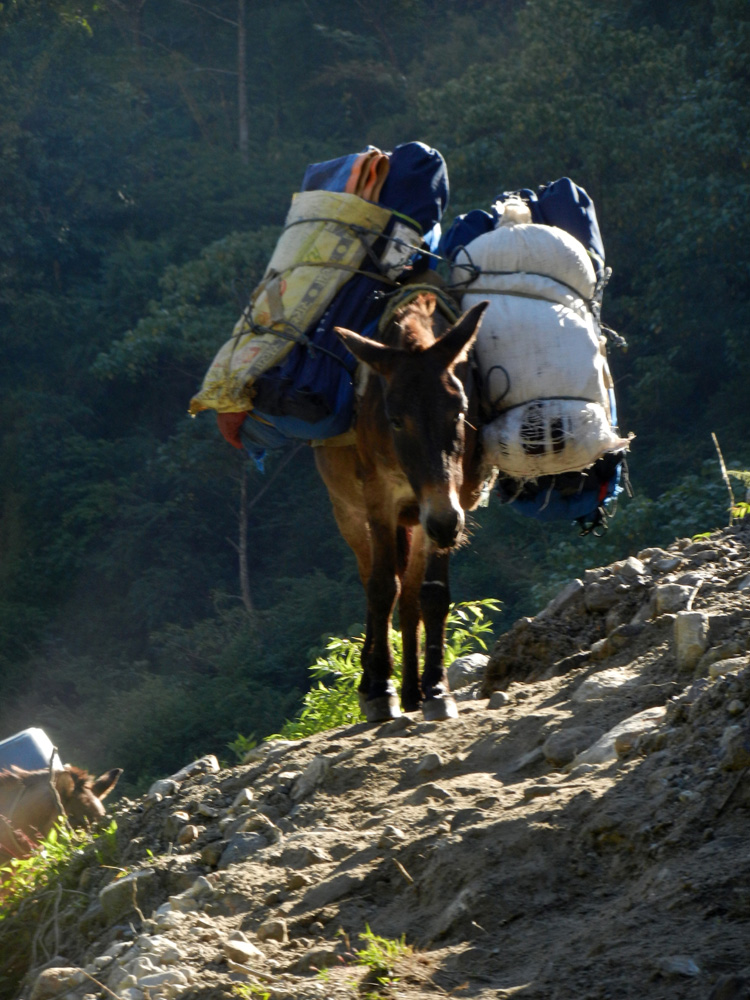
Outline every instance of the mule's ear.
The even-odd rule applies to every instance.
[[[378,373],[386,377],[390,376],[398,352],[392,348],[343,328],[338,327],[334,328],[346,347],[359,361],[367,365]]]
[[[120,776],[124,770],[120,768],[115,768],[99,776],[94,782],[92,786],[92,792],[98,799],[103,800],[114,788]]]
[[[462,355],[466,354],[472,345],[479,330],[484,313],[489,305],[489,301],[483,301],[473,306],[461,316],[457,322],[429,349],[435,356],[440,358],[442,363],[445,368],[458,361],[463,359]]]

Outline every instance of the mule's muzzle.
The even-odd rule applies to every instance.
[[[454,547],[462,535],[464,524],[463,511],[450,508],[436,513],[429,512],[424,520],[424,529],[431,542],[439,549],[449,549]]]

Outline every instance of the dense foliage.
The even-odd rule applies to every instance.
[[[310,669],[311,678],[316,682],[303,697],[301,709],[295,718],[287,721],[278,736],[284,739],[299,739],[340,726],[355,724],[360,718],[358,689],[361,675],[360,657],[366,639],[363,634],[353,638],[332,638]],[[445,664],[448,668],[456,659],[478,651],[487,654],[488,648],[485,639],[492,628],[490,614],[498,611],[497,602],[491,599],[475,602],[464,602],[452,606],[446,621]],[[402,647],[400,631],[393,630],[391,640],[394,668],[394,684],[400,688],[402,674]],[[235,750],[240,754],[248,747],[245,740],[241,740]]]
[[[308,449],[272,455],[262,476],[220,439],[210,415],[188,420],[186,404],[266,263],[290,200],[307,164],[375,144],[384,149],[418,137],[444,152],[452,179],[452,213],[489,205],[497,192],[570,175],[594,196],[614,277],[605,297],[605,320],[628,338],[629,351],[612,357],[624,430],[637,434],[630,466],[635,488],[605,539],[577,539],[573,529],[528,523],[494,503],[476,515],[475,539],[455,560],[455,599],[499,598],[506,622],[539,606],[561,581],[591,565],[727,522],[727,497],[709,433],[716,432],[731,467],[748,468],[750,350],[747,334],[750,264],[744,232],[750,198],[750,11],[745,0],[507,0],[386,0],[378,5],[328,0],[217,0],[209,6],[171,0],[8,0],[0,6],[0,325],[0,681],[0,738],[33,724],[45,727],[66,757],[92,769],[123,765],[131,789],[208,751],[227,759],[238,734],[277,732],[295,711],[329,635],[358,634],[363,605],[353,559],[339,539]],[[247,520],[251,610],[240,598],[237,559],[240,517]],[[238,22],[244,8],[248,24],[244,65],[238,56]]]

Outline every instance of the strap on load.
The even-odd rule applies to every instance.
[[[393,212],[351,194],[325,191],[309,191],[297,195],[292,204],[286,223],[263,278],[235,327],[232,336],[219,350],[207,372],[200,391],[191,400],[189,411],[192,416],[205,409],[227,412],[249,411],[253,406],[253,383],[258,376],[281,361],[296,343],[306,343],[308,329],[319,319],[338,291],[352,275],[358,272],[372,245],[385,230],[392,218]]]

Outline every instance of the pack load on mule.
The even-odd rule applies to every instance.
[[[582,533],[599,532],[606,523],[606,506],[622,490],[626,475],[624,456],[630,441],[618,434],[615,396],[600,316],[603,289],[609,277],[593,201],[567,177],[540,188],[538,195],[528,189],[503,194],[489,212],[475,211],[458,218],[444,236],[439,250],[452,261],[452,286],[461,291],[463,309],[488,297],[490,304],[474,349],[482,386],[485,460],[498,470],[498,496],[523,514],[546,520],[564,518],[580,522]]]
[[[61,770],[63,766],[51,741],[45,731],[37,727],[31,727],[0,741],[0,770],[9,769],[12,765],[28,770],[33,770],[51,766],[53,770]]]
[[[365,333],[374,330],[383,312],[386,293],[395,288],[399,277],[421,247],[436,249],[440,233],[440,221],[448,196],[447,168],[440,153],[420,142],[409,142],[388,153],[374,148],[308,167],[299,193],[294,196],[283,230],[264,275],[227,342],[218,351],[189,407],[192,416],[204,409],[216,410],[221,433],[233,446],[246,449],[259,461],[265,449],[282,446],[292,439],[326,441],[349,431],[353,420],[355,360],[334,331],[340,325]]]
[[[438,259],[451,263],[450,295],[440,297],[441,308],[466,308],[488,297],[491,304],[474,351],[483,396],[482,435],[486,466],[497,473],[497,496],[519,513],[542,520],[578,521],[582,534],[602,532],[619,493],[629,486],[624,458],[630,442],[617,431],[617,408],[603,332],[624,343],[600,323],[602,296],[609,275],[594,205],[585,191],[566,177],[539,188],[502,193],[489,211],[475,210],[458,217],[440,239],[440,221],[448,200],[448,174],[441,153],[419,142],[408,142],[387,153],[374,148],[308,166],[267,269],[229,339],[218,352],[190,404],[190,414],[213,408],[223,437],[261,463],[265,451],[300,439],[315,444],[345,442],[354,420],[357,362],[335,331],[340,326],[377,338],[387,319],[394,293],[422,267],[434,268]]]

